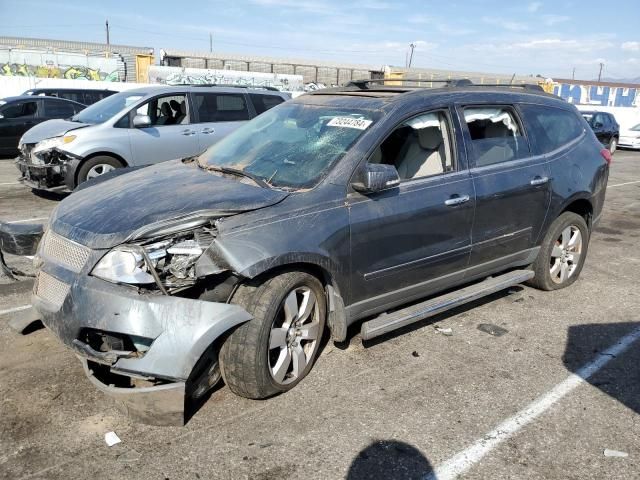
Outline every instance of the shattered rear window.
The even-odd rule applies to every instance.
[[[241,127],[203,153],[199,159],[199,164],[242,170],[262,179],[270,185],[276,187],[297,189],[312,187],[349,149],[355,142],[372,124],[380,114],[374,111],[336,108],[289,103],[285,103],[266,112]]]

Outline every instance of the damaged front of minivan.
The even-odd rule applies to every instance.
[[[215,242],[221,241],[218,223],[227,216],[270,206],[286,198],[287,193],[273,189],[259,188],[204,171],[192,164],[176,161],[134,172],[74,193],[73,197],[62,202],[54,212],[39,247],[36,259],[39,268],[32,301],[45,325],[79,356],[90,379],[98,388],[118,400],[131,416],[150,423],[180,423],[186,394],[196,397],[204,393],[221,378],[214,351],[228,330],[252,318],[244,309],[227,302],[238,280],[220,254]],[[170,183],[180,193],[174,196],[166,191]]]

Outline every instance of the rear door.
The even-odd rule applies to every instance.
[[[130,140],[132,154],[131,165],[146,165],[184,157],[192,156],[198,153],[199,147],[196,131],[190,120],[190,111],[187,93],[171,93],[173,94],[155,97],[136,109],[130,117],[137,115],[148,115],[151,120],[151,126],[143,128],[134,128],[132,123],[128,131]]]
[[[72,103],[52,97],[45,97],[42,99],[43,111],[41,116],[41,120],[57,119],[64,119],[69,118],[79,111],[79,108]]]
[[[0,148],[3,152],[8,153],[16,151],[20,137],[28,130],[40,121],[46,119],[40,117],[40,111],[42,107],[41,99],[35,97],[32,99],[22,100],[13,102],[0,107],[0,114],[3,118],[0,119]]]
[[[471,167],[470,172],[476,195],[476,206],[472,234],[472,247],[470,263],[470,275],[498,269],[527,257],[529,250],[536,245],[550,202],[550,176],[548,163],[543,155],[534,155],[531,151],[526,133],[518,111],[513,105],[457,105],[458,116],[463,126],[467,154]]]
[[[247,94],[240,92],[227,93],[221,92],[194,91],[190,94],[194,105],[193,111],[197,123],[193,125],[197,133],[200,151],[203,151],[230,133],[252,117],[249,106]]]

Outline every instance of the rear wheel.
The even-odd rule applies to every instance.
[[[555,290],[569,286],[577,279],[583,267],[587,252],[589,239],[589,230],[585,219],[579,215],[572,212],[564,212],[552,224],[543,241],[537,258],[533,266],[535,277],[529,282],[532,286],[544,290]]]
[[[617,149],[617,146],[618,142],[617,138],[613,137],[610,141],[609,146],[609,150],[611,154],[614,154]]]
[[[123,167],[122,163],[116,158],[108,156],[97,156],[91,158],[83,163],[78,170],[77,181],[78,185],[90,179],[95,178],[115,169]]]
[[[233,392],[244,397],[257,399],[264,398],[289,390],[299,383],[310,371],[317,356],[326,321],[326,304],[323,285],[317,278],[305,272],[294,271],[275,276],[258,285],[241,286],[232,301],[242,306],[255,318],[236,329],[223,344],[220,354],[220,363],[222,375],[226,383]]]

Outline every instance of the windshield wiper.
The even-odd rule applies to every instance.
[[[223,173],[246,177],[250,179],[259,186],[263,188],[269,188],[269,184],[261,178],[257,176],[246,171],[229,167],[226,167],[210,165],[206,169],[216,171]]]

